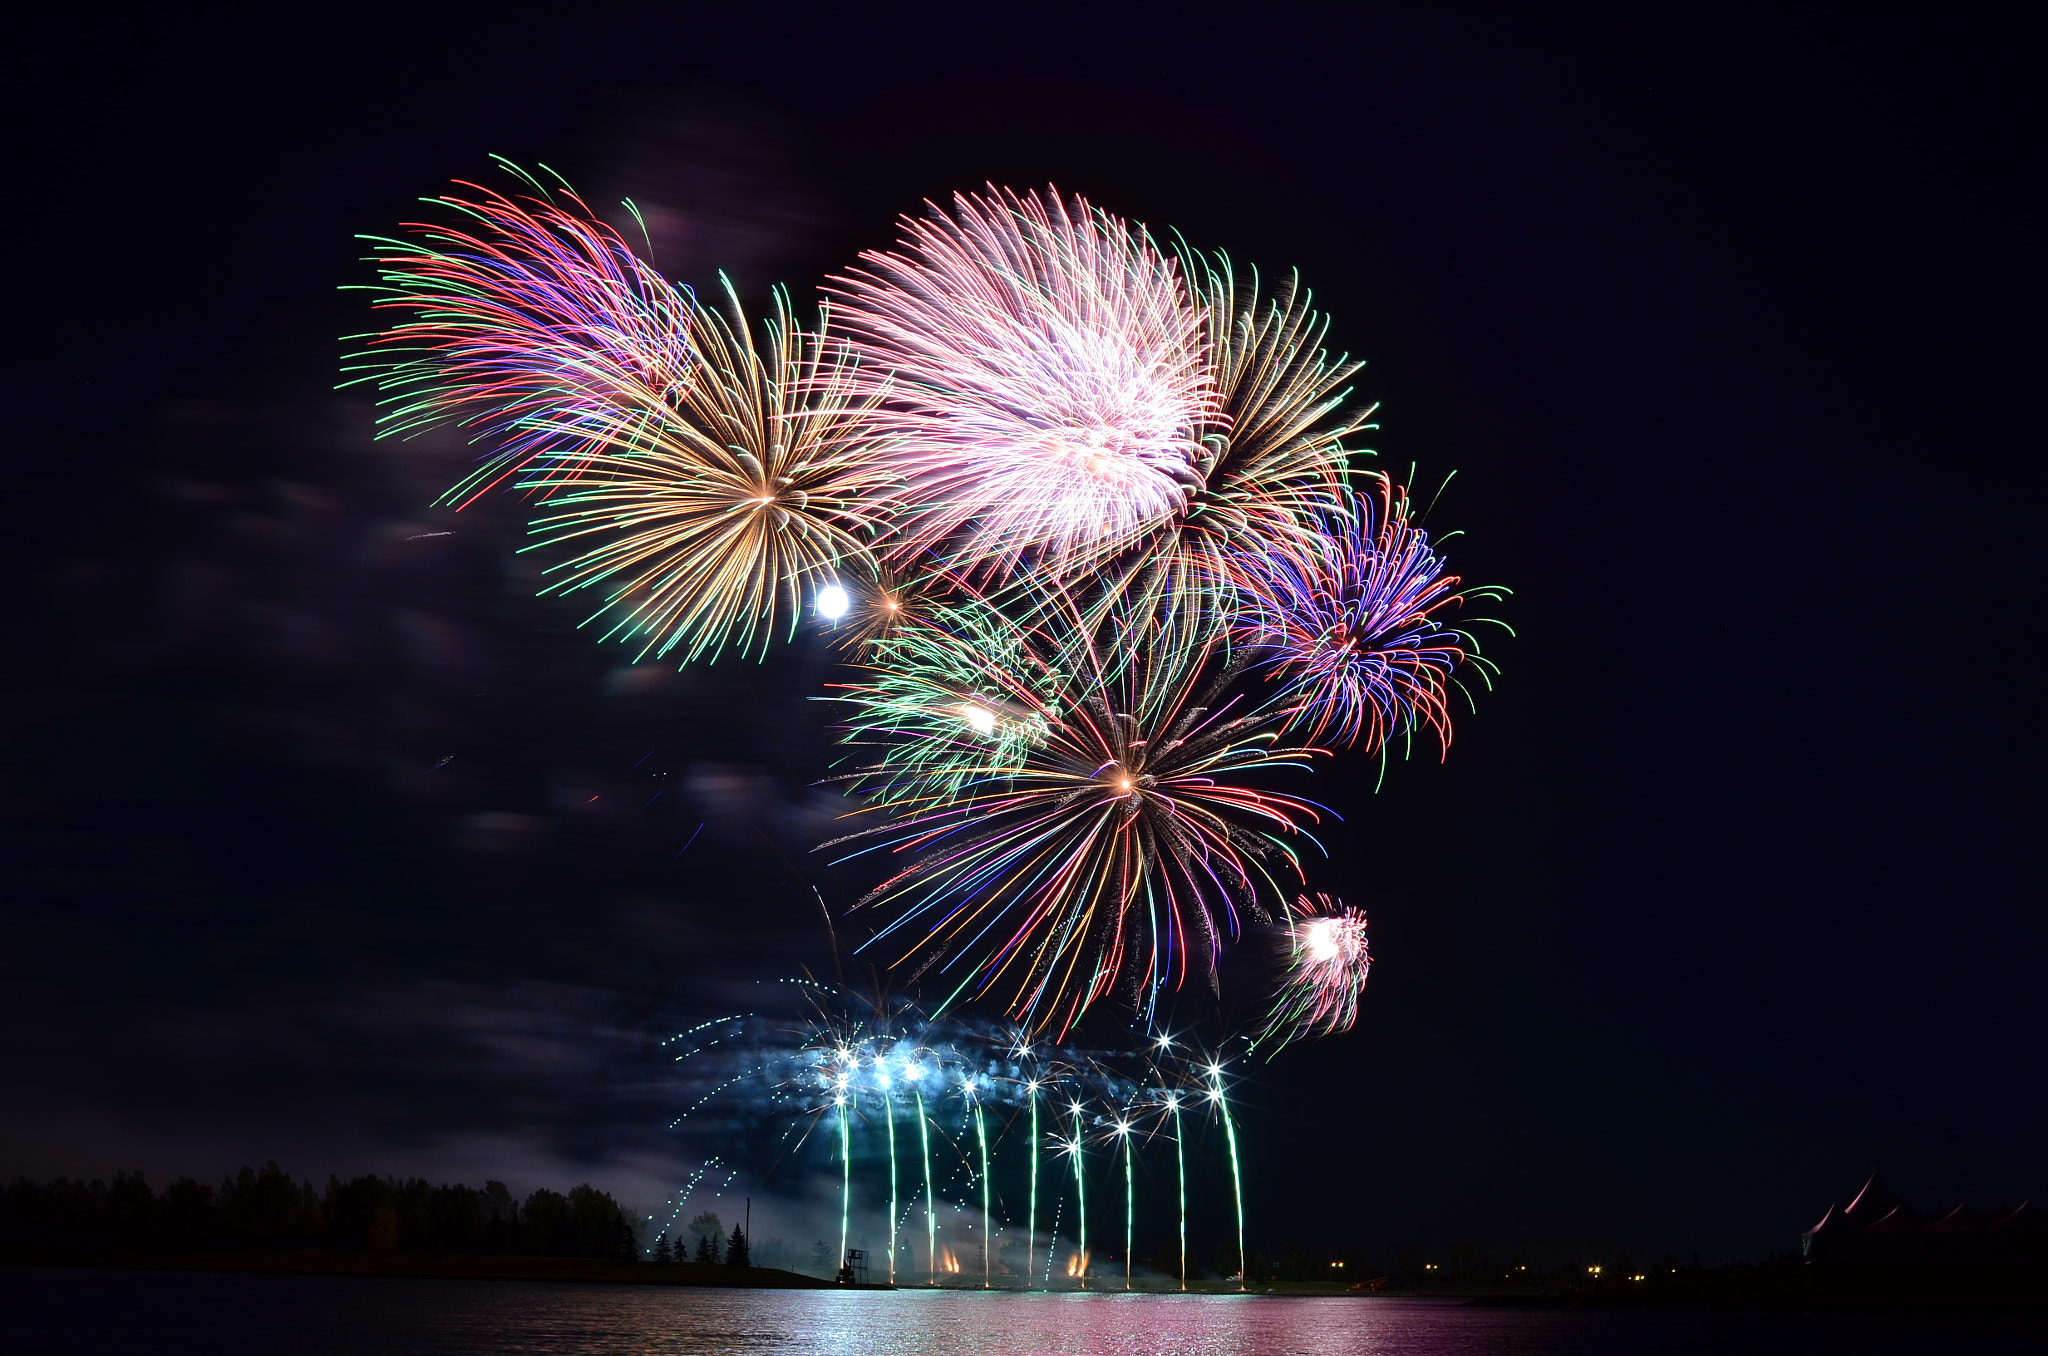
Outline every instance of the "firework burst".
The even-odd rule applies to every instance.
[[[1203,483],[1180,514],[1174,541],[1161,545],[1191,559],[1187,569],[1202,583],[1221,587],[1230,574],[1221,562],[1230,551],[1264,553],[1316,539],[1326,516],[1343,508],[1353,450],[1346,441],[1372,428],[1370,406],[1346,413],[1349,383],[1363,364],[1325,350],[1328,320],[1313,309],[1308,291],[1295,277],[1276,292],[1263,291],[1256,273],[1242,280],[1227,257],[1182,250],[1183,267],[1194,280],[1205,321],[1205,346],[1219,400],[1219,416],[1201,430]]]
[[[1447,750],[1452,734],[1448,696],[1456,669],[1470,660],[1484,679],[1488,667],[1471,635],[1451,627],[1441,616],[1466,600],[1424,531],[1412,522],[1406,492],[1379,477],[1374,492],[1355,498],[1353,512],[1325,517],[1322,531],[1284,551],[1235,557],[1244,602],[1231,629],[1234,642],[1249,649],[1280,687],[1289,727],[1305,728],[1311,741],[1362,742],[1369,750],[1425,725]]]
[[[890,475],[877,456],[869,416],[878,394],[853,392],[837,341],[803,328],[780,292],[759,338],[727,285],[730,317],[663,281],[567,189],[550,195],[531,179],[537,197],[440,200],[477,223],[474,232],[419,225],[415,242],[380,242],[380,307],[410,315],[374,339],[361,377],[391,393],[385,432],[401,434],[451,420],[492,439],[493,451],[448,497],[462,505],[505,481],[540,498],[533,529],[544,547],[567,550],[545,592],[599,594],[606,634],[638,643],[641,657],[679,652],[684,662],[730,649],[753,654],[798,622],[805,593],[832,585],[838,572],[872,573],[865,538],[892,500]]]
[[[954,559],[1008,572],[1029,555],[1078,566],[1174,513],[1199,486],[1197,431],[1223,419],[1204,357],[1204,327],[1175,265],[1142,230],[1074,198],[991,189],[989,196],[956,194],[953,212],[905,219],[900,249],[862,255],[864,266],[831,283],[835,315],[864,361],[854,380],[871,385],[915,508],[891,544],[899,556],[944,546]]]
[[[544,495],[533,528],[543,547],[568,550],[568,559],[550,567],[549,593],[598,592],[610,635],[636,639],[643,655],[679,651],[686,661],[727,648],[755,654],[801,619],[805,598],[837,587],[875,575],[866,537],[888,501],[888,476],[869,453],[865,401],[839,380],[828,337],[800,330],[781,292],[759,343],[731,293],[732,320],[706,307],[696,312],[692,329],[699,373],[676,415],[635,444],[615,445],[579,461],[547,460],[530,467],[517,483]]]
[[[839,693],[864,760],[848,777],[877,825],[835,842],[901,856],[892,874],[859,902],[891,913],[871,943],[893,946],[910,977],[942,976],[940,1010],[989,996],[1029,1031],[1068,1030],[1094,1002],[1117,990],[1149,1021],[1161,990],[1215,971],[1220,945],[1269,902],[1288,924],[1290,977],[1261,1037],[1273,1045],[1350,1026],[1367,966],[1363,917],[1321,896],[1295,898],[1296,844],[1321,807],[1260,788],[1266,773],[1353,742],[1375,752],[1425,729],[1448,751],[1451,686],[1492,668],[1450,616],[1467,599],[1505,590],[1461,590],[1398,486],[1353,467],[1373,410],[1346,404],[1359,364],[1327,348],[1328,323],[1295,277],[1274,288],[1220,254],[1158,247],[1144,228],[1054,191],[969,193],[904,224],[902,242],[831,282],[815,324],[778,291],[765,318],[750,321],[728,282],[714,305],[664,280],[567,188],[522,175],[526,190],[439,199],[459,220],[377,243],[376,304],[391,320],[349,372],[382,392],[387,435],[454,424],[484,443],[485,457],[446,497],[460,508],[499,484],[527,494],[548,591],[594,601],[588,624],[652,657],[757,656],[811,612],[859,669]],[[844,1079],[830,1093],[842,1140],[860,1102]],[[1267,696],[1246,696],[1239,679],[1263,673]],[[863,1068],[893,1079],[876,1047]]]
[[[1177,257],[1203,321],[1201,353],[1216,400],[1196,436],[1195,478],[1177,504],[1084,570],[1057,570],[1062,589],[1093,617],[1109,607],[1148,616],[1153,645],[1195,645],[1232,616],[1243,594],[1235,585],[1235,559],[1311,551],[1347,510],[1353,459],[1369,453],[1348,444],[1370,428],[1371,407],[1348,408],[1349,383],[1363,365],[1326,349],[1328,318],[1318,313],[1297,277],[1277,289],[1264,287],[1255,272],[1242,276],[1226,256],[1180,248]],[[1004,606],[1027,605],[1035,587],[1028,585]]]
[[[1240,909],[1261,910],[1260,895],[1285,897],[1273,871],[1300,874],[1289,840],[1323,812],[1310,802],[1248,786],[1247,773],[1307,763],[1319,750],[1278,744],[1276,721],[1227,691],[1235,674],[1215,642],[1190,650],[1156,649],[1135,655],[1116,625],[1055,642],[986,608],[951,630],[941,623],[909,636],[841,697],[856,710],[855,730],[886,735],[881,755],[865,778],[890,821],[840,842],[863,840],[915,858],[860,901],[898,909],[875,941],[893,940],[918,969],[965,972],[946,1000],[995,993],[1018,1021],[1065,1030],[1093,1002],[1121,984],[1145,1012],[1162,987],[1182,984],[1193,970],[1210,978],[1222,939],[1238,933]]]
[[[953,582],[937,571],[919,570],[908,564],[893,562],[870,555],[865,559],[865,569],[851,570],[839,580],[844,592],[844,610],[831,620],[830,640],[853,657],[859,657],[875,644],[892,640],[906,629],[924,623],[934,605],[946,597]]]
[[[1286,971],[1255,1046],[1268,1045],[1268,1058],[1289,1043],[1347,1031],[1356,1021],[1358,999],[1369,975],[1370,963],[1365,914],[1326,895],[1300,897],[1285,928]]]
[[[471,430],[491,448],[481,466],[451,491],[448,500],[464,505],[539,456],[568,464],[616,444],[637,445],[646,427],[670,422],[700,368],[689,338],[695,302],[656,273],[564,186],[552,190],[507,164],[534,192],[518,199],[465,183],[479,197],[436,199],[468,225],[408,224],[409,241],[371,237],[382,283],[370,288],[377,310],[397,317],[352,361],[346,385],[374,384],[382,392],[381,433],[404,436],[449,423]]]

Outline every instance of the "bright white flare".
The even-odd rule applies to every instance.
[[[1342,924],[1339,919],[1323,918],[1310,923],[1302,932],[1301,944],[1307,951],[1312,962],[1324,963],[1336,960],[1345,951],[1337,935]]]
[[[970,704],[962,707],[960,711],[962,718],[968,726],[979,734],[986,736],[992,734],[996,725],[996,714],[984,707]]]
[[[829,621],[836,621],[844,617],[850,609],[850,599],[846,589],[835,583],[826,586],[818,591],[815,606],[819,615]]]

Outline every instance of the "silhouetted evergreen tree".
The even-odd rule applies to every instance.
[[[654,1255],[654,1261],[658,1264],[665,1265],[670,1264],[674,1261],[667,1235],[664,1231],[659,1235]]]
[[[735,1224],[726,1248],[725,1264],[734,1267],[747,1267],[751,1265],[748,1253],[748,1245],[744,1232],[739,1224]]]
[[[720,1242],[723,1232],[721,1220],[714,1212],[701,1212],[689,1221],[687,1229],[698,1241],[693,1260],[699,1263],[714,1264],[720,1261]]]

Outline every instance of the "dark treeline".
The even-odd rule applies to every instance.
[[[225,1178],[217,1188],[183,1176],[156,1193],[140,1172],[90,1180],[59,1178],[45,1183],[18,1178],[0,1187],[0,1250],[49,1253],[285,1251],[315,1249],[632,1258],[638,1248],[630,1222],[611,1196],[585,1183],[564,1194],[541,1188],[519,1201],[502,1182],[488,1180],[481,1189],[370,1175],[346,1181],[330,1176],[324,1191],[293,1179],[274,1162]]]

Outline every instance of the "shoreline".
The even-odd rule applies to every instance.
[[[288,1275],[329,1275],[379,1278],[526,1281],[762,1289],[842,1289],[832,1282],[771,1267],[730,1268],[720,1264],[678,1263],[662,1265],[591,1258],[503,1255],[373,1253],[324,1250],[286,1252],[34,1254],[0,1252],[0,1266],[25,1268]]]
[[[1170,1285],[1043,1291],[1007,1287],[896,1285],[876,1281],[850,1286],[782,1269],[690,1263],[655,1264],[590,1258],[310,1250],[290,1252],[36,1254],[0,1251],[0,1268],[530,1282],[710,1288],[893,1291],[998,1294],[1250,1296],[1284,1298],[1417,1299],[1495,1309],[1663,1310],[1840,1313],[2000,1313],[2048,1316],[2048,1275],[2034,1268],[1997,1273],[1962,1273],[1894,1268],[1861,1270],[1818,1268],[1760,1268],[1660,1277],[1637,1286],[1558,1291],[1516,1286],[1397,1287],[1376,1292],[1317,1282],[1272,1282],[1243,1292],[1224,1282],[1195,1283],[1185,1293]]]

